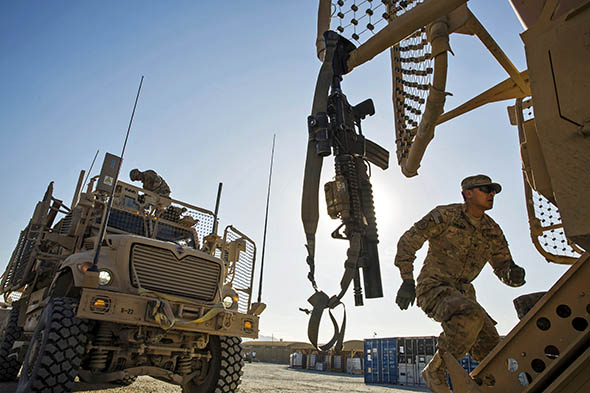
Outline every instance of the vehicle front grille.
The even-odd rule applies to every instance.
[[[131,262],[135,267],[140,286],[143,288],[167,294],[179,296],[205,301],[210,301],[214,300],[218,288],[221,272],[221,264],[217,263],[191,255],[179,258],[170,250],[141,244],[133,244],[131,252]],[[135,275],[131,272],[131,279],[133,286],[139,287]]]

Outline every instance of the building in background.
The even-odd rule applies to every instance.
[[[329,370],[335,372],[341,372],[351,374],[363,374],[363,364],[364,344],[363,340],[351,340],[343,343],[343,350],[339,353],[331,352]]]
[[[294,368],[322,371],[340,372],[344,373],[361,375],[363,374],[364,354],[364,344],[363,340],[350,340],[343,343],[343,348],[341,352],[337,353],[332,350],[328,351],[319,351],[310,344],[304,342],[282,341],[248,341],[243,343],[243,347],[248,361],[255,361],[289,365],[289,367]]]
[[[290,356],[292,353],[299,352],[305,355],[317,352],[311,344],[302,342],[284,341],[248,341],[242,343],[246,358],[255,361],[288,365],[290,361]]]

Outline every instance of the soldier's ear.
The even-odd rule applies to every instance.
[[[473,196],[473,190],[467,189],[469,190],[462,191],[462,195],[465,202],[469,201]]]

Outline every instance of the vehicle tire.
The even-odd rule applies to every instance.
[[[57,297],[51,299],[44,309],[32,337],[23,365],[17,388],[17,393],[32,393],[36,392],[57,393],[70,392],[81,363],[82,356],[84,352],[88,329],[88,321],[75,317],[78,300],[65,297]]]
[[[18,360],[18,356],[10,356],[11,350],[15,341],[19,341],[22,337],[23,333],[23,329],[17,326],[18,316],[19,316],[20,302],[14,302],[0,333],[0,382],[11,382],[16,380],[22,363]]]
[[[183,387],[183,393],[232,393],[237,392],[241,379],[243,373],[242,369],[244,365],[244,355],[241,344],[241,339],[237,337],[210,336],[209,343],[207,348],[210,352],[212,356],[208,364],[208,369],[205,376],[198,376]]]

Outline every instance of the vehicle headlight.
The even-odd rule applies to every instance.
[[[112,281],[112,277],[111,273],[107,270],[102,270],[102,268],[99,272],[99,276],[98,283],[100,286],[104,286],[109,285]]]
[[[230,309],[232,306],[234,301],[232,297],[230,296],[225,296],[223,300],[223,304],[226,309]]]

